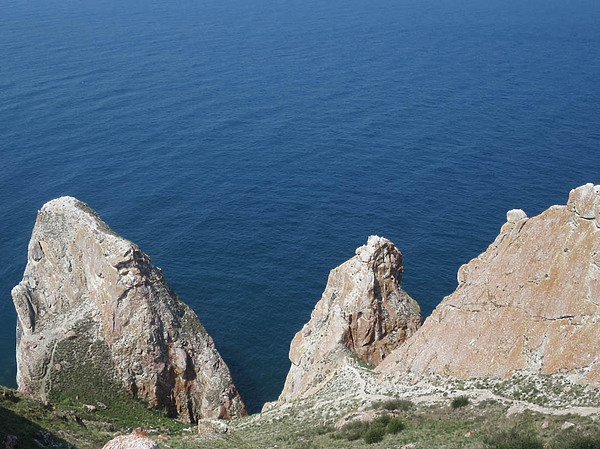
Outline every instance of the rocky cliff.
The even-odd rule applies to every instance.
[[[397,376],[409,371],[415,373],[436,373],[464,378],[475,377],[506,377],[517,371],[532,372],[544,374],[563,373],[574,381],[596,387],[600,386],[600,187],[588,184],[571,191],[567,206],[553,206],[538,216],[529,219],[522,210],[510,210],[498,236],[485,252],[459,269],[457,290],[444,299],[415,335],[383,361],[377,369],[385,375]]]
[[[20,391],[44,400],[55,400],[70,395],[101,401],[114,394],[115,390],[123,389],[154,406],[193,422],[202,417],[226,418],[245,414],[244,405],[232,381],[228,368],[218,353],[213,342],[193,311],[182,302],[166,283],[159,268],[153,266],[149,257],[134,244],[116,235],[88,206],[74,198],[64,197],[46,203],[38,214],[29,245],[28,260],[23,279],[11,292],[18,315],[17,332],[17,379]]]
[[[354,257],[331,271],[325,291],[311,315],[311,319],[295,336],[291,344],[289,355],[292,364],[280,400],[291,400],[318,390],[323,383],[332,377],[343,362],[344,358],[353,353],[370,364],[377,365],[395,348],[415,332],[421,323],[420,307],[400,286],[402,267],[402,255],[392,242],[384,238],[371,235],[367,244],[357,249]]]

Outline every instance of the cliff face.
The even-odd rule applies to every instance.
[[[17,379],[20,391],[47,401],[71,393],[100,400],[117,385],[154,406],[193,422],[202,417],[225,417],[245,415],[245,409],[227,367],[194,312],[181,301],[164,280],[161,272],[136,245],[118,236],[85,204],[71,197],[63,197],[45,204],[38,214],[28,250],[28,262],[23,279],[11,292],[18,315],[17,332]]]
[[[508,376],[518,369],[545,374],[565,373],[574,381],[600,387],[600,187],[589,184],[571,191],[567,206],[553,206],[538,216],[529,219],[522,210],[510,210],[499,235],[484,253],[460,268],[458,274],[459,285],[455,292],[444,299],[415,335],[388,357],[378,368],[382,374],[399,375],[404,372],[423,373],[430,372],[463,378]]]
[[[291,344],[289,356],[292,363],[280,400],[291,400],[316,391],[323,383],[334,375],[346,356],[351,353],[376,366],[395,348],[410,336],[422,324],[419,305],[401,289],[402,255],[389,240],[375,236],[370,236],[367,245],[356,249],[356,256],[331,271],[325,291],[311,315],[311,319],[295,336]]]

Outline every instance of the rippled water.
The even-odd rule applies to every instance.
[[[182,298],[196,310],[230,367],[247,405],[253,411],[279,394],[289,366],[287,352],[294,333],[306,322],[326,283],[328,271],[345,260],[373,233],[389,237],[404,252],[404,286],[428,314],[456,285],[455,274],[459,266],[483,251],[496,235],[508,209],[518,207],[533,215],[556,203],[565,203],[570,189],[587,182],[600,183],[600,3],[595,0],[557,1],[446,0],[300,1],[183,0],[168,2],[133,0],[0,0],[0,212],[0,358],[0,383],[14,386],[14,312],[9,291],[21,278],[36,212],[46,200],[69,193],[90,204],[112,228],[147,251]]]

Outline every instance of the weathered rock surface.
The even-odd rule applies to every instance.
[[[140,433],[132,433],[134,434],[124,435],[118,436],[109,441],[102,449],[158,449],[158,446],[156,442]]]
[[[522,210],[508,211],[507,220],[496,239],[485,252],[458,270],[459,285],[454,293],[444,299],[422,326],[406,343],[391,354],[377,369],[385,375],[399,375],[404,372],[445,374],[461,378],[480,377],[506,377],[519,370],[544,374],[565,373],[571,380],[592,386],[600,386],[600,186],[588,184],[571,191],[567,206],[553,206],[538,216],[528,219]]]
[[[395,348],[415,332],[422,322],[419,305],[401,289],[402,255],[392,242],[382,237],[370,236],[367,244],[357,249],[354,257],[331,271],[325,291],[312,313],[310,321],[295,336],[291,344],[289,355],[292,364],[280,400],[291,400],[318,390],[323,383],[332,377],[343,362],[344,358],[353,353],[372,365],[377,365]]]
[[[227,368],[206,331],[193,311],[182,302],[166,283],[159,268],[153,266],[149,257],[134,244],[116,235],[87,205],[72,197],[62,197],[44,205],[38,215],[29,246],[28,260],[23,279],[11,292],[18,315],[17,332],[17,379],[20,391],[43,400],[52,400],[62,395],[81,396],[81,400],[108,402],[119,386],[154,406],[193,422],[200,418],[219,418],[245,415],[245,409]]]

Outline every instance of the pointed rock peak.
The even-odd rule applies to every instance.
[[[379,257],[384,256],[389,253],[392,253],[394,257],[399,258],[401,264],[401,253],[396,248],[394,244],[386,238],[374,235],[368,237],[367,244],[356,249],[355,253],[359,258],[360,261],[367,263],[377,261]]]
[[[321,388],[327,380],[331,378],[344,362],[345,358],[352,353],[372,365],[377,365],[420,326],[421,318],[419,305],[400,288],[400,274],[402,270],[402,255],[392,242],[382,237],[370,236],[366,245],[357,248],[355,256],[330,272],[328,282],[321,299],[316,305],[309,322],[295,335],[290,348],[290,359],[292,363],[280,400],[290,400],[311,394]]]
[[[59,216],[64,217],[70,221],[75,222],[84,220],[88,222],[101,221],[97,213],[90,208],[87,204],[71,196],[63,196],[45,203],[40,210],[40,215],[50,218],[58,219]]]
[[[193,422],[200,418],[231,417],[245,414],[244,406],[232,381],[229,371],[194,312],[181,301],[164,280],[161,272],[136,245],[118,236],[84,203],[72,197],[61,197],[45,204],[39,212],[29,246],[29,256],[23,279],[11,292],[17,313],[17,380],[20,391],[40,399],[51,400],[61,397],[78,397],[104,402],[114,391],[121,390],[145,400],[151,405]]]

